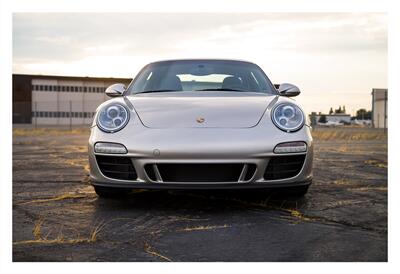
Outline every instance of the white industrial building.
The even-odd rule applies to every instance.
[[[13,123],[32,123],[40,125],[83,125],[90,124],[96,109],[99,104],[110,98],[105,95],[105,90],[110,84],[119,83],[129,84],[132,79],[120,78],[75,77],[61,76],[29,75],[15,75],[13,77]]]
[[[350,123],[351,121],[351,115],[349,114],[339,113],[341,114],[327,114],[325,115],[326,119],[327,122],[331,122],[340,123],[344,122],[345,123]],[[317,122],[319,120],[322,115],[316,115]]]
[[[387,113],[387,107],[388,93],[387,95],[388,90],[386,89],[373,89],[371,95],[372,93],[372,123],[373,127],[378,128],[387,128],[388,124]]]

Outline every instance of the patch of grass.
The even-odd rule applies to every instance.
[[[177,230],[180,231],[186,231],[184,232],[196,231],[213,230],[218,229],[231,227],[229,226],[225,224],[226,225],[219,226],[215,225],[213,226],[209,225],[205,226],[189,227],[183,229]]]
[[[42,239],[42,236],[41,229],[44,222],[44,220],[45,219],[41,218],[35,223],[33,231],[33,235],[36,240],[41,239]]]
[[[350,185],[350,183],[348,181],[341,179],[337,180],[336,181],[335,179],[334,184],[339,185]]]
[[[317,220],[310,217],[305,216],[305,215],[296,209],[283,208],[285,209],[280,209],[289,213],[290,213],[291,216],[294,217],[300,221],[306,221],[308,222],[313,221]]]
[[[13,242],[13,245],[34,244],[71,244],[88,243],[92,243],[97,241],[98,236],[100,232],[104,227],[106,223],[102,221],[98,225],[94,226],[90,233],[88,237],[83,238],[79,236],[75,238],[66,238],[62,231],[64,226],[61,226],[58,236],[52,239],[47,239],[50,232],[43,238],[42,231],[42,227],[44,223],[44,219],[40,218],[35,224],[32,233],[35,239]]]
[[[53,136],[74,135],[89,135],[90,130],[89,127],[84,127],[80,128],[74,128],[71,130],[67,128],[36,128],[38,129],[30,128],[14,128],[13,131],[13,137],[35,136]]]
[[[77,193],[79,194],[73,193],[65,193],[65,194],[58,196],[50,198],[42,199],[38,199],[20,203],[18,203],[18,205],[22,205],[38,203],[45,203],[55,201],[59,201],[69,199],[78,199],[85,198],[88,196],[85,194]]]
[[[68,159],[63,162],[65,163],[72,166],[82,167],[85,171],[89,173],[90,172],[90,168],[89,164],[88,164],[86,159]]]
[[[376,160],[368,160],[363,162],[365,163],[365,164],[374,166],[382,168],[387,168],[387,163],[378,161]]]
[[[105,227],[106,223],[104,221],[102,222],[101,222],[96,226],[93,228],[88,239],[90,243],[91,242],[95,242],[96,241],[99,234],[104,227]]]
[[[319,141],[340,140],[348,141],[369,140],[387,140],[387,133],[382,130],[377,129],[365,128],[317,128],[312,131],[312,135],[315,140]]]
[[[323,210],[333,209],[336,208],[340,207],[353,205],[358,204],[360,204],[368,202],[369,201],[353,200],[338,200],[338,201],[327,203],[327,206],[322,209]]]
[[[171,262],[173,261],[169,258],[153,250],[153,249],[148,242],[145,242],[144,245],[144,249],[146,253],[147,251],[147,253],[160,258],[166,261]]]
[[[91,195],[95,196],[94,195],[94,191],[92,186],[85,186],[87,187],[80,188],[75,191],[77,192],[68,192],[58,196],[48,198],[32,200],[24,202],[18,203],[16,204],[18,205],[22,205],[40,203],[44,203],[56,201],[60,201],[68,199],[80,199],[89,197]]]
[[[382,187],[384,186],[380,187],[370,186],[365,186],[367,187],[364,187],[352,188],[348,190],[359,191],[386,191],[388,190],[387,187]]]

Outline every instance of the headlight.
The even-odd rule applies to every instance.
[[[304,115],[301,109],[297,106],[293,104],[289,103],[282,103],[275,107],[272,112],[272,120],[275,125],[280,129],[287,132],[293,132],[299,130],[304,124]]]
[[[108,133],[112,133],[120,130],[128,123],[129,119],[129,111],[123,105],[114,103],[106,106],[101,109],[100,110],[97,117],[97,124],[99,128],[103,131]]]

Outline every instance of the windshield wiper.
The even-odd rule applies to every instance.
[[[149,93],[164,92],[173,92],[178,90],[166,89],[160,89],[158,90],[148,90],[140,92],[134,93],[136,94]]]
[[[200,89],[195,91],[234,91],[245,92],[249,92],[251,91],[237,89],[225,88],[210,88],[206,89]]]

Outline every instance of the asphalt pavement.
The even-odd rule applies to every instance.
[[[153,191],[137,190],[124,199],[103,199],[97,197],[88,181],[87,144],[88,135],[76,133],[13,137],[13,261],[206,261],[283,262],[306,261],[359,261],[376,262],[387,261],[387,142],[383,140],[332,140],[315,142],[314,181],[307,194],[302,200],[261,190],[243,191]]]

